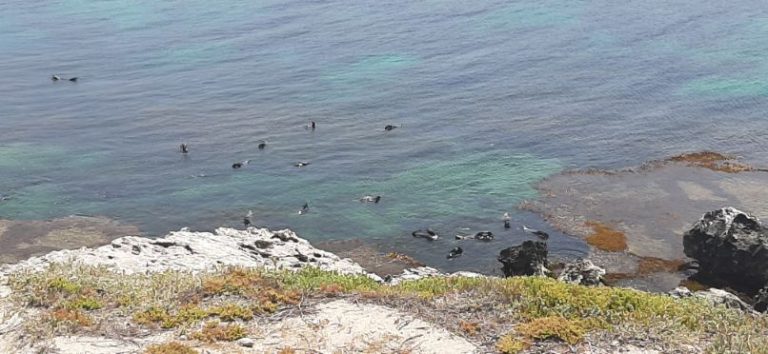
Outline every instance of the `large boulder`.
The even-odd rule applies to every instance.
[[[756,217],[731,207],[727,207],[706,213],[684,236],[683,241],[685,254],[689,257],[696,259],[699,264],[699,272],[696,276],[698,281],[720,287],[725,286],[752,294],[756,293],[768,283],[768,231]]]
[[[548,251],[546,242],[528,240],[522,243],[521,245],[509,247],[501,251],[498,260],[503,265],[502,269],[505,277],[528,275],[536,275],[543,276],[549,271],[546,269],[547,263],[547,259]]]
[[[566,264],[564,268],[558,277],[558,280],[561,281],[572,284],[586,285],[588,286],[601,285],[603,280],[603,276],[606,274],[606,270],[593,264],[590,260],[584,259],[580,259],[573,263]]]

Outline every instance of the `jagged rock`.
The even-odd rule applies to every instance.
[[[592,286],[602,284],[602,277],[606,274],[606,270],[593,264],[590,260],[585,259],[581,259],[573,263],[566,264],[564,268],[558,277],[558,280],[568,283]]]
[[[679,287],[667,293],[672,297],[679,298],[696,297],[704,299],[713,304],[718,305],[723,305],[729,308],[741,310],[747,312],[754,312],[753,307],[743,301],[737,296],[724,290],[714,288],[693,292],[684,287]]]
[[[250,348],[254,346],[255,343],[253,339],[247,338],[242,338],[238,340],[236,342],[239,346]]]
[[[756,293],[768,283],[768,231],[757,218],[731,207],[727,207],[706,213],[684,236],[683,242],[685,255],[697,260],[699,264],[699,271],[696,277],[698,281],[717,286],[725,286],[752,294]]]
[[[546,269],[547,263],[547,256],[548,252],[546,243],[539,241],[529,241],[524,242],[520,245],[507,248],[501,251],[497,260],[503,264],[503,272],[506,277],[525,275],[538,275],[543,276],[549,271]]]
[[[85,248],[70,250],[55,251],[39,257],[34,257],[16,264],[0,266],[0,276],[22,269],[40,270],[52,263],[77,262],[89,265],[104,265],[125,273],[134,273],[157,272],[171,269],[198,272],[225,266],[256,267],[270,269],[288,269],[297,268],[309,264],[322,269],[348,274],[368,274],[356,263],[348,259],[342,259],[331,253],[315,248],[308,242],[289,230],[284,230],[273,232],[267,229],[250,228],[246,231],[220,227],[214,233],[181,231],[173,232],[162,238],[154,239],[132,236],[117,238],[109,245],[93,249]],[[382,280],[377,276],[369,275],[377,281]],[[313,255],[312,262],[308,263],[311,258],[305,255]],[[269,247],[261,248],[269,243]]]
[[[768,285],[760,290],[754,299],[754,309],[760,312],[768,312]]]
[[[383,280],[390,285],[396,285],[403,281],[415,280],[428,277],[448,276],[449,277],[466,277],[471,278],[480,277],[484,277],[484,275],[477,273],[465,271],[461,271],[449,274],[443,273],[436,269],[431,267],[422,266],[422,267],[409,268],[404,270],[400,275],[392,276],[388,276]]]

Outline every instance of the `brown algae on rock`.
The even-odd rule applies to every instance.
[[[539,213],[557,228],[566,233],[586,239],[592,237],[593,244],[598,250],[607,238],[594,236],[604,230],[601,226],[596,230],[594,225],[608,225],[612,231],[623,234],[626,239],[626,251],[640,257],[652,257],[668,260],[684,259],[682,244],[682,235],[704,212],[729,205],[750,211],[760,217],[768,217],[768,206],[763,201],[768,199],[768,174],[765,170],[744,164],[727,155],[707,151],[678,155],[662,160],[649,162],[637,167],[614,170],[603,170],[569,171],[549,177],[538,184],[537,188],[542,196],[539,200],[523,202],[521,208]],[[621,250],[618,241],[610,250]]]
[[[622,232],[618,231],[603,223],[595,221],[588,221],[584,223],[595,231],[587,237],[586,240],[588,244],[604,251],[615,252],[620,252],[626,250],[627,248],[626,236]]]

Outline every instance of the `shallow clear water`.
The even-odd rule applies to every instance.
[[[413,254],[440,259],[453,244],[424,245],[409,238],[412,229],[430,226],[450,235],[461,227],[496,230],[502,212],[535,195],[530,183],[569,167],[621,167],[686,151],[709,149],[742,155],[752,162],[765,163],[768,98],[768,9],[759,1],[704,2],[690,0],[629,2],[601,1],[287,1],[224,0],[220,1],[80,0],[34,1],[11,0],[0,2],[0,194],[12,197],[0,203],[0,218],[41,219],[77,213],[107,215],[139,226],[150,235],[185,226],[201,229],[238,224],[247,210],[254,210],[256,224],[278,227],[289,226],[311,240],[342,238],[382,239]],[[562,236],[551,242],[556,252],[579,254],[583,246]],[[363,194],[382,194],[382,204],[367,206],[356,201]],[[53,73],[81,78],[78,83],[49,81]],[[541,223],[531,215],[515,211],[515,222]],[[444,266],[461,268],[476,261],[467,256]],[[251,158],[250,166],[233,172],[231,163]],[[176,152],[181,141],[191,145],[188,158]],[[312,211],[300,217],[296,212],[308,200]],[[302,159],[313,163],[301,170],[291,165]],[[315,132],[302,128],[311,119],[319,124]],[[255,148],[260,138],[270,143],[264,152]],[[484,248],[486,256],[498,252],[499,244]],[[502,244],[524,237],[512,231]],[[404,125],[385,135],[385,124]]]

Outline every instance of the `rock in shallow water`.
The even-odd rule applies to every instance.
[[[696,259],[699,264],[699,271],[696,277],[699,281],[717,286],[728,286],[754,295],[768,283],[768,231],[756,217],[731,207],[727,207],[706,213],[684,236],[683,241],[685,254],[689,257]]]
[[[524,241],[521,245],[509,247],[501,251],[497,260],[503,264],[502,269],[505,277],[528,275],[535,275],[542,276],[548,274],[547,265],[547,258],[548,252],[546,243],[539,241]]]

